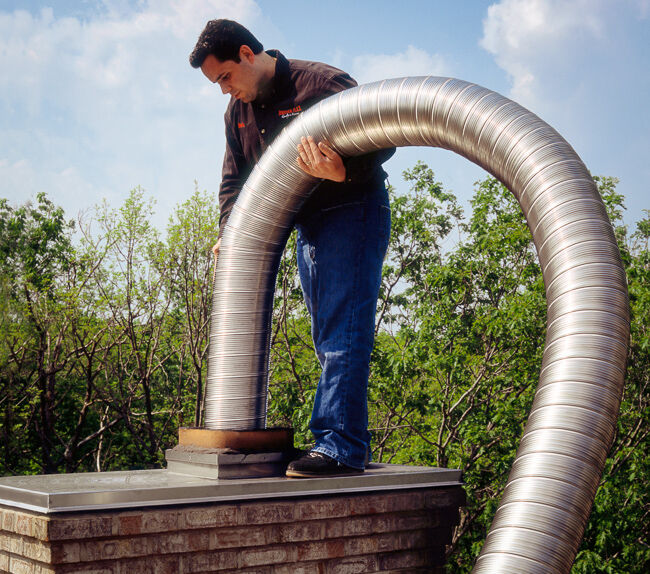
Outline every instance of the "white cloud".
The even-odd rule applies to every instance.
[[[176,202],[193,189],[194,178],[204,187],[217,184],[223,144],[221,116],[227,100],[205,89],[205,78],[189,65],[188,57],[206,21],[213,18],[232,18],[258,30],[264,18],[255,0],[150,0],[133,5],[109,0],[84,17],[58,17],[50,7],[34,14],[24,10],[0,11],[0,162],[0,197],[25,198],[42,189],[73,214],[77,209],[98,203],[107,189],[121,194],[140,184],[163,201]],[[179,189],[181,180],[187,184]]]
[[[75,107],[74,96],[87,102],[91,92],[94,110],[117,92],[123,109],[142,103],[136,94],[150,93],[168,80],[173,66],[182,61],[186,62],[194,42],[206,21],[214,17],[231,17],[246,23],[255,21],[261,13],[253,0],[161,0],[146,3],[140,11],[116,15],[116,8],[111,4],[109,13],[100,18],[83,21],[73,18],[56,19],[51,8],[45,8],[37,16],[24,11],[0,14],[0,67],[9,72],[0,78],[1,98],[21,103],[25,97],[33,102],[32,111],[38,110],[51,96],[65,94],[66,102],[54,102],[66,107]]]
[[[369,54],[356,56],[352,61],[351,74],[361,84],[388,78],[427,75],[445,75],[446,65],[443,57],[437,54],[431,54],[410,44],[405,52],[394,54]]]
[[[544,80],[553,75],[562,76],[565,70],[575,66],[577,54],[582,54],[587,45],[602,38],[606,27],[602,17],[605,0],[503,0],[488,7],[487,17],[483,23],[483,36],[479,44],[494,55],[497,64],[507,72],[512,82],[512,96],[519,101],[530,104],[534,102]]]
[[[508,74],[511,84],[510,97],[533,111],[558,130],[567,139],[593,172],[621,177],[621,191],[629,198],[636,194],[636,205],[631,201],[627,204],[638,213],[647,195],[643,181],[648,145],[648,115],[644,105],[650,95],[650,76],[646,73],[649,54],[646,29],[650,6],[649,0],[500,0],[489,7],[483,23],[483,36],[479,44],[492,54],[497,64]]]

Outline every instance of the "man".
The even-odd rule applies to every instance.
[[[323,181],[306,202],[296,219],[299,274],[306,303],[312,319],[312,336],[322,368],[310,425],[316,444],[308,454],[290,463],[286,475],[295,478],[363,473],[370,447],[367,407],[367,389],[370,355],[374,340],[374,321],[382,267],[390,232],[390,210],[381,163],[394,153],[394,149],[343,160],[326,142],[316,142],[310,135],[298,144],[296,161],[303,171]],[[225,116],[226,148],[219,196],[220,208],[220,236],[240,190],[267,146],[292,118],[327,96],[355,86],[356,82],[345,72],[321,63],[287,59],[277,50],[264,51],[261,43],[245,28],[236,22],[227,20],[212,20],[205,26],[190,57],[190,63],[231,97]],[[220,239],[212,250],[218,255]]]

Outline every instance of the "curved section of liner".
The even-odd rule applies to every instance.
[[[353,156],[392,146],[431,146],[449,149],[478,164],[505,184],[518,199],[532,233],[544,277],[548,309],[547,337],[538,389],[529,419],[499,507],[474,571],[478,573],[530,573],[569,572],[579,545],[613,436],[622,393],[629,332],[628,296],[624,270],[610,221],[590,174],[571,146],[553,129],[528,110],[492,91],[452,78],[418,77],[389,80],[361,86],[328,98],[298,117],[277,137],[253,171],[239,197],[223,234],[214,290],[206,399],[206,428],[254,430],[265,426],[273,293],[280,258],[297,212],[318,182],[296,167],[296,147],[302,135],[328,140],[342,156]]]

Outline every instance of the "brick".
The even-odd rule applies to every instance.
[[[9,555],[3,551],[0,551],[0,571],[4,571],[4,572],[8,571],[9,567]]]
[[[463,488],[459,486],[460,487],[454,487],[442,489],[430,489],[425,492],[425,506],[428,508],[433,508],[437,509],[447,507],[449,507],[455,511],[461,506],[466,506],[466,494]]]
[[[79,552],[80,562],[91,562],[103,560],[116,559],[121,558],[121,547],[118,540],[91,540],[79,543]]]
[[[326,529],[325,536],[329,538],[336,537],[343,537],[356,536],[403,530],[409,530],[426,527],[431,524],[431,519],[428,511],[420,512],[415,511],[408,513],[386,513],[371,515],[354,516],[333,520],[326,521]]]
[[[310,499],[299,502],[296,506],[296,517],[301,520],[329,519],[360,515],[371,515],[383,513],[389,510],[389,498],[394,495],[390,494],[386,495],[366,495],[342,497],[329,497]]]
[[[151,538],[157,542],[155,542],[160,553],[174,553],[187,552],[206,551],[210,549],[210,532],[207,530],[199,531],[188,531],[176,533],[169,533]]]
[[[0,536],[0,559],[9,562],[10,552],[24,556],[13,556],[31,568],[30,574],[60,574],[76,572],[99,574],[133,574],[137,572],[219,573],[260,574],[314,574],[369,572],[431,572],[444,558],[444,543],[451,537],[450,525],[458,520],[457,507],[434,507],[434,503],[465,499],[461,488],[452,488],[434,497],[426,489],[344,496],[324,496],[286,501],[266,501],[130,511],[114,511],[91,514],[40,517],[28,512],[0,510],[0,525],[14,529]],[[47,561],[57,565],[55,569],[42,564]],[[51,545],[41,542],[52,538]],[[9,569],[6,563],[0,571]]]
[[[345,539],[344,544],[344,556],[352,556],[368,554],[375,554],[378,550],[378,537],[364,536],[362,537],[358,537]]]
[[[155,574],[176,574],[180,573],[179,556],[152,556],[150,557],[132,560],[121,561],[120,568],[120,573]]]
[[[397,570],[402,569],[428,566],[427,552],[418,551],[399,551],[395,552],[382,554],[378,556],[379,567],[380,571],[389,570]]]
[[[309,563],[297,563],[277,565],[273,566],[272,573],[275,574],[324,574],[325,570],[322,562],[311,562]]]
[[[51,545],[52,561],[53,564],[75,563],[80,561],[80,543],[76,542],[66,542],[64,543],[55,543]]]
[[[408,537],[404,537],[400,536],[400,533],[383,533],[376,538],[377,550],[379,552],[389,552],[399,550],[409,549],[413,546],[408,543]]]
[[[245,567],[283,563],[296,561],[296,550],[294,545],[277,546],[262,548],[247,548],[240,551],[240,558],[239,565]]]
[[[239,524],[245,525],[254,524],[270,524],[291,522],[295,520],[295,504],[291,503],[281,503],[277,502],[269,503],[260,502],[259,504],[252,504],[243,506],[240,510],[238,520]]]
[[[183,558],[183,574],[190,574],[215,571],[229,569],[237,569],[239,564],[238,556],[239,550],[230,550],[232,551],[200,553],[192,554]]]
[[[377,571],[378,565],[377,560],[375,556],[357,556],[355,557],[348,557],[337,560],[328,561],[325,566],[325,574],[357,574]]]
[[[152,511],[143,514],[141,532],[144,533],[154,533],[176,531],[179,529],[179,511]]]
[[[30,538],[25,538],[23,541],[23,556],[41,562],[51,563],[51,550],[49,546]]]
[[[88,563],[84,564],[69,565],[58,567],[55,574],[70,574],[74,573],[93,574],[128,574],[128,570],[120,572],[120,567],[118,563]]]
[[[30,561],[25,560],[21,558],[10,556],[9,561],[9,571],[13,574],[35,574],[34,564]]]
[[[384,533],[377,538],[377,544],[378,552],[387,552],[411,549],[421,546],[422,536],[419,530],[407,533]]]
[[[54,568],[47,565],[40,565],[36,567],[36,574],[57,574],[57,572]]]
[[[233,505],[222,505],[215,508],[211,508],[194,510],[186,510],[183,514],[183,524],[185,528],[196,528],[213,527],[234,526],[239,524],[238,518],[239,508]]]
[[[350,497],[348,501],[351,515],[374,514],[384,513],[390,510],[390,501],[393,495],[375,496],[358,496]]]
[[[43,541],[47,541],[48,537],[49,519],[45,517],[38,516],[34,516],[32,522],[32,535],[37,539]]]
[[[438,526],[439,522],[440,522],[438,514],[430,511],[424,511],[420,512],[412,512],[404,514],[393,515],[393,522],[391,525],[391,529],[398,530],[408,530]]]
[[[347,499],[316,499],[314,500],[307,500],[299,502],[295,505],[296,517],[297,520],[310,520],[336,518],[344,517],[350,515],[350,508],[347,503]]]
[[[8,539],[8,546],[7,550],[11,553],[22,557],[23,551],[24,539],[20,536],[16,535],[11,535]]]
[[[377,515],[370,517],[365,516],[353,517],[348,517],[340,519],[325,521],[325,536],[328,538],[334,538],[367,534],[372,533],[374,520],[379,520],[382,515]]]
[[[131,557],[138,557],[155,555],[159,554],[157,544],[152,544],[152,539],[156,540],[158,537],[135,536],[119,539],[119,552],[120,556]]]
[[[323,560],[342,557],[345,556],[345,542],[341,539],[336,539],[332,540],[328,540],[309,542],[303,542],[296,545],[298,558],[298,561]]]
[[[242,546],[242,538],[244,535],[244,530],[241,528],[237,528],[229,529],[226,528],[222,529],[216,529],[210,532],[209,536],[210,540],[210,544],[209,548],[212,550],[220,550],[230,548],[238,548]]]
[[[415,548],[425,548],[428,546],[430,537],[427,530],[415,530],[404,532],[391,532],[370,536],[363,536],[344,539],[344,551],[346,556],[360,555],[382,553]]]
[[[338,538],[343,537],[344,533],[345,521],[350,519],[334,519],[336,520],[321,521],[325,523],[324,532],[324,538]]]
[[[2,518],[2,529],[8,532],[14,532],[15,525],[16,515],[15,511],[11,510],[4,510]]]
[[[32,516],[27,514],[21,513],[16,513],[15,523],[14,528],[14,532],[20,535],[32,537]]]
[[[307,522],[297,522],[278,526],[279,541],[284,542],[291,542],[311,540],[320,540],[326,537],[326,531],[327,523],[323,521],[311,521]]]
[[[387,510],[393,512],[420,510],[425,507],[425,494],[420,490],[413,491],[404,491],[392,494],[392,495],[386,498],[387,502]]]
[[[157,536],[149,538],[150,548],[156,553],[164,554],[182,552],[189,550],[189,534],[186,532],[178,532],[174,533],[170,533],[160,534]],[[207,550],[208,548],[206,539],[206,547],[202,550]]]
[[[378,515],[374,516],[370,516],[352,517],[343,521],[343,536],[355,536],[371,534],[375,529],[377,525],[381,525],[389,521],[389,518],[384,515]]]
[[[142,522],[143,518],[141,514],[135,515],[126,515],[117,517],[117,535],[128,536],[142,533]]]
[[[277,532],[274,526],[256,526],[233,528],[228,528],[214,529],[209,532],[210,540],[209,549],[221,549],[237,547],[258,546],[273,544],[279,541]]]
[[[93,517],[54,518],[50,520],[49,525],[48,539],[52,541],[58,540],[75,539],[89,539],[103,537],[107,537],[112,535],[112,517],[100,515]]]
[[[434,519],[435,526],[440,526],[452,529],[452,528],[460,522],[460,516],[459,507],[440,507],[442,508],[428,510]]]
[[[260,567],[256,567],[249,569],[240,569],[223,571],[219,574],[273,574],[275,571],[272,566],[262,566]],[[290,571],[298,573],[302,571],[299,569],[297,570],[292,570]]]

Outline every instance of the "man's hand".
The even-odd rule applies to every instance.
[[[220,244],[221,238],[219,238],[216,244],[212,247],[212,251],[214,255],[215,259],[215,263],[218,258],[219,248],[220,250]]]
[[[216,273],[217,263],[220,246],[220,244],[221,238],[219,238],[215,245],[212,247],[212,251],[214,255],[213,275],[212,278],[213,282],[215,281],[216,277]]]
[[[302,137],[301,142],[297,147],[298,152],[297,163],[302,170],[316,178],[331,180],[337,182],[342,182],[345,180],[346,170],[341,157],[325,142],[316,143],[311,135],[308,138]]]

